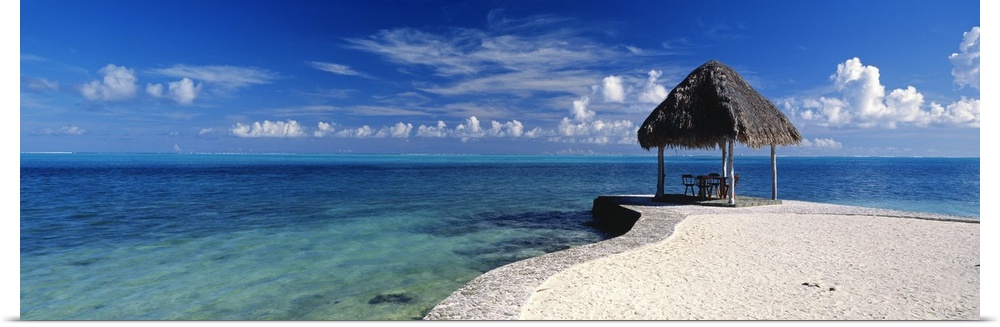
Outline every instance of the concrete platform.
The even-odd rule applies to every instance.
[[[736,195],[736,199],[733,204],[729,203],[728,199],[710,198],[707,199],[694,196],[677,194],[666,194],[660,199],[654,199],[653,201],[658,202],[678,204],[691,205],[716,206],[725,207],[747,207],[765,205],[781,204],[781,200],[775,200],[748,196]]]

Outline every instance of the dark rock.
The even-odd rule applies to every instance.
[[[368,301],[369,304],[376,304],[389,303],[400,304],[412,302],[413,298],[405,294],[380,294]]]
[[[88,266],[97,262],[101,260],[95,259],[82,259],[84,260],[75,261],[70,263],[70,265],[75,266]]]

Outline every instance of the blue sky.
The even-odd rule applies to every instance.
[[[802,145],[778,149],[788,155],[980,156],[979,60],[980,6],[978,1],[240,1],[32,1],[20,2],[20,151],[129,152],[462,153],[539,154],[645,154],[635,140],[635,131],[653,108],[692,70],[712,58],[729,65],[788,116],[806,140]],[[711,154],[715,152],[679,150],[676,154]],[[740,147],[738,154],[767,154]]]

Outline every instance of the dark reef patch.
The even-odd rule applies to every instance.
[[[443,217],[439,223],[423,227],[417,231],[441,237],[459,237],[463,235],[500,229],[522,229],[526,232],[503,242],[485,242],[460,249],[453,250],[454,253],[470,258],[474,263],[471,268],[478,271],[485,272],[503,265],[537,256],[543,253],[557,252],[574,246],[596,242],[617,236],[595,227],[594,216],[588,211],[542,211],[511,214],[491,213],[471,214],[460,217]]]
[[[411,296],[401,293],[393,293],[389,294],[381,294],[374,297],[367,302],[373,305],[386,303],[397,304],[403,304],[412,302],[414,300]]]

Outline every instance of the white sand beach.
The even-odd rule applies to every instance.
[[[524,320],[980,320],[980,223],[941,215],[787,200],[783,204],[738,208],[654,204],[640,196],[622,200],[620,206],[642,214],[629,233],[615,238],[509,264],[493,270],[472,281],[436,306],[424,319]]]
[[[840,320],[979,319],[979,224],[904,218],[811,214],[692,215],[678,225],[674,235],[665,241],[627,252],[579,264],[546,280],[530,298],[519,319],[622,320]]]

